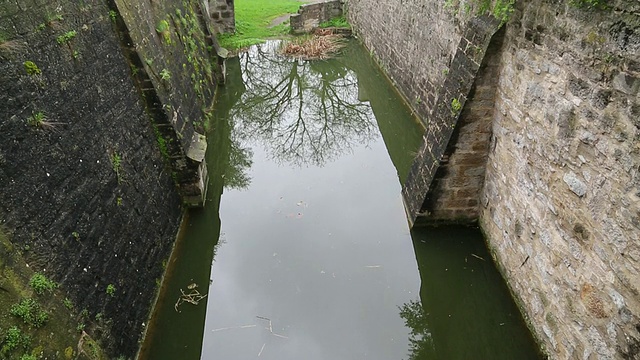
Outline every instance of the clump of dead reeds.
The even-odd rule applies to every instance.
[[[11,54],[22,50],[25,48],[25,44],[17,40],[4,40],[0,39],[0,53],[9,54]]]
[[[346,45],[343,35],[331,34],[326,35],[314,35],[299,37],[292,40],[284,42],[280,51],[285,55],[303,60],[326,59],[333,56]]]

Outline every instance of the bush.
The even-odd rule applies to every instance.
[[[2,342],[2,353],[6,354],[10,352],[19,347],[26,349],[30,344],[30,337],[22,332],[17,326],[12,326],[14,327],[9,328],[6,333]]]
[[[35,273],[31,278],[29,284],[34,290],[37,294],[41,295],[48,291],[50,292],[57,288],[58,284],[49,279],[41,273]]]
[[[40,308],[40,306],[35,300],[31,299],[22,299],[21,302],[13,305],[10,310],[11,315],[21,318],[25,324],[32,326],[37,328],[43,326],[48,320],[48,313]]]

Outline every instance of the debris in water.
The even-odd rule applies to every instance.
[[[264,329],[270,330],[268,331],[274,336],[286,339],[288,339],[288,337],[283,335],[278,334],[273,332],[273,328],[271,319],[264,317],[260,316],[256,316],[256,318],[270,322],[269,323],[269,327]]]
[[[198,290],[194,289],[198,286],[194,283],[193,283],[188,286],[188,288],[193,291],[187,294],[180,288],[181,295],[178,299],[174,306],[175,312],[181,312],[177,309],[182,303],[186,302],[194,305],[198,305],[200,301],[208,295],[206,294],[201,294]],[[190,286],[195,285],[194,287]]]
[[[471,253],[471,257],[472,256],[479,259],[483,261],[487,261],[485,259],[475,254]]]
[[[229,327],[219,328],[211,330],[213,332],[223,331],[236,329],[253,328],[257,326],[258,325],[252,324],[250,325],[245,325],[241,326]]]

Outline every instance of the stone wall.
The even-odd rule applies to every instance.
[[[418,116],[426,121],[430,112],[434,108],[439,90],[443,83],[461,38],[467,19],[461,15],[454,15],[446,9],[444,1],[408,0],[404,1],[378,0],[349,0],[346,5],[348,19],[354,28],[354,33],[366,46],[395,84],[399,90],[416,111]]]
[[[612,1],[612,8],[601,10],[580,9],[563,2],[531,1],[523,2],[508,25],[493,124],[494,139],[488,165],[481,220],[489,244],[506,278],[552,358],[609,359],[617,358],[636,359],[640,356],[640,104],[638,93],[640,82],[640,4],[635,1]]]
[[[438,90],[435,105],[426,119],[426,130],[423,136],[423,143],[417,154],[402,191],[409,221],[412,225],[419,216],[430,221],[454,221],[465,222],[474,221],[477,214],[478,193],[482,186],[484,171],[483,166],[487,151],[488,131],[480,132],[483,128],[488,128],[489,121],[485,102],[480,98],[488,97],[488,102],[492,101],[491,92],[483,82],[491,82],[487,77],[481,77],[474,88],[474,83],[487,49],[500,24],[492,18],[485,16],[470,19],[463,34],[442,86]],[[465,107],[473,89],[479,93],[474,106]],[[493,68],[485,65],[483,68],[486,72]]]
[[[492,253],[537,337],[552,359],[637,359],[640,355],[640,140],[640,102],[638,92],[640,85],[640,3],[629,0],[611,0],[607,9],[582,8],[567,1],[516,1],[516,9],[506,27],[504,43],[498,54],[492,137],[479,218]],[[429,127],[430,111],[437,108],[439,95],[466,21],[461,11],[452,11],[439,2],[351,0],[348,4],[349,18],[357,33]]]
[[[235,11],[234,0],[205,0],[209,11],[210,17],[216,25],[217,31],[221,33],[234,33],[236,28],[235,25]]]
[[[123,15],[142,4],[93,0],[8,0],[0,4],[0,221],[32,268],[58,281],[77,310],[87,309],[86,331],[104,342],[113,358],[134,355],[156,291],[156,284],[163,274],[163,261],[169,257],[182,212],[181,199],[173,181],[181,181],[175,162],[184,158],[191,146],[182,140],[191,138],[172,122],[176,113],[202,122],[202,104],[190,73],[200,74],[188,59],[190,43],[182,38],[173,23],[170,31],[171,47],[156,42],[164,35],[156,29],[157,22],[125,22]],[[127,30],[137,28],[150,39],[148,44],[134,43]],[[186,18],[183,2],[176,1],[164,14],[175,14],[178,8]],[[207,87],[206,76],[195,78]],[[107,292],[109,284],[115,291]]]
[[[152,2],[139,4],[131,0],[113,0],[112,5],[115,12],[124,52],[132,68],[132,74],[142,92],[142,96],[152,117],[157,135],[162,138],[161,149],[171,163],[172,173],[185,204],[192,206],[202,206],[206,194],[207,174],[205,161],[206,140],[203,135],[207,112],[212,102],[215,79],[215,45],[207,24],[210,16],[204,16],[200,0],[191,0],[179,2]]]
[[[294,34],[298,34],[307,33],[318,27],[320,23],[325,22],[333,18],[341,16],[343,13],[343,1],[339,0],[335,0],[331,1],[326,1],[317,3],[307,4],[300,6],[298,13],[291,16],[290,19],[291,32]]]
[[[425,224],[452,223],[475,223],[479,215],[480,194],[484,184],[485,172],[490,143],[496,87],[499,77],[500,53],[505,31],[499,31],[492,38],[468,95],[468,99],[464,104],[446,149],[440,159],[438,168],[424,200],[417,223]],[[454,65],[449,73],[457,71]],[[413,190],[411,196],[418,195]]]

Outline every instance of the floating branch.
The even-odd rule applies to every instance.
[[[202,294],[196,289],[197,285],[192,284],[187,287],[192,291],[190,293],[186,293],[180,288],[181,295],[176,302],[174,306],[175,311],[179,313],[178,307],[185,302],[194,305],[198,305],[200,301],[205,298],[208,294]]]

